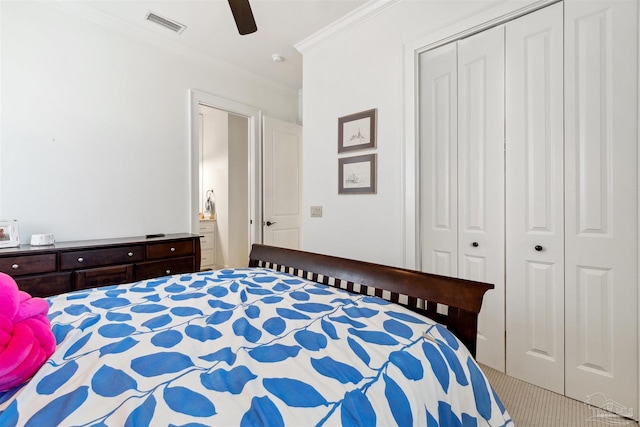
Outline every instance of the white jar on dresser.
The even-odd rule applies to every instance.
[[[215,248],[216,223],[215,219],[200,219],[200,226],[201,262],[201,270],[214,269],[215,267]]]

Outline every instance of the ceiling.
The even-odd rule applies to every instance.
[[[251,5],[258,29],[255,33],[243,36],[239,35],[227,0],[83,0],[79,3],[85,9],[117,22],[122,25],[144,31],[161,42],[165,41],[173,46],[185,47],[191,54],[202,55],[222,65],[244,71],[292,90],[302,89],[302,56],[293,46],[367,2],[367,0],[250,0]],[[187,26],[181,35],[145,19],[149,11]],[[273,54],[283,55],[284,61],[275,63],[272,59]]]

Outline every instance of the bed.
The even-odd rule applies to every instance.
[[[80,291],[49,297],[49,316],[57,344],[56,351],[28,383],[0,393],[0,426],[266,426],[354,425],[363,426],[508,426],[514,424],[474,359],[477,319],[483,296],[493,285],[450,278],[359,261],[261,245],[253,245],[248,267],[169,276],[116,286]]]

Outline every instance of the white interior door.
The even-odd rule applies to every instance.
[[[563,4],[559,3],[508,23],[506,27],[506,174],[506,339],[507,374],[561,394],[564,394],[564,200],[563,151],[564,147],[563,122]]]
[[[422,53],[420,57],[420,212],[422,269],[428,272],[492,283],[496,287],[485,296],[479,319],[477,360],[501,371],[505,371],[504,310],[504,27],[500,26],[465,39]]]
[[[504,48],[504,26],[499,26],[458,42],[458,232],[458,255],[459,277],[494,284],[495,288],[486,294],[479,317],[477,355],[478,361],[500,371],[505,372],[504,273]]]
[[[301,245],[301,223],[302,217],[301,182],[302,126],[264,116],[263,180],[264,202],[263,215],[263,240],[264,244],[295,249],[299,249]]]
[[[612,401],[611,409],[624,414],[637,406],[638,398],[638,184],[638,1],[573,1],[565,3],[565,66],[566,96],[565,104],[566,246],[565,308],[566,312],[566,395],[581,401],[602,396]]]
[[[420,55],[420,180],[420,208],[422,269],[427,272],[454,277],[458,277],[457,172],[457,43],[450,44],[425,52]]]

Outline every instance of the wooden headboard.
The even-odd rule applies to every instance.
[[[381,297],[429,317],[444,325],[462,341],[474,357],[476,353],[477,321],[484,293],[495,286],[490,284],[430,274],[412,270],[319,254],[258,244],[254,244],[250,254],[249,267],[263,267],[285,272],[317,282],[337,287],[356,293]]]

